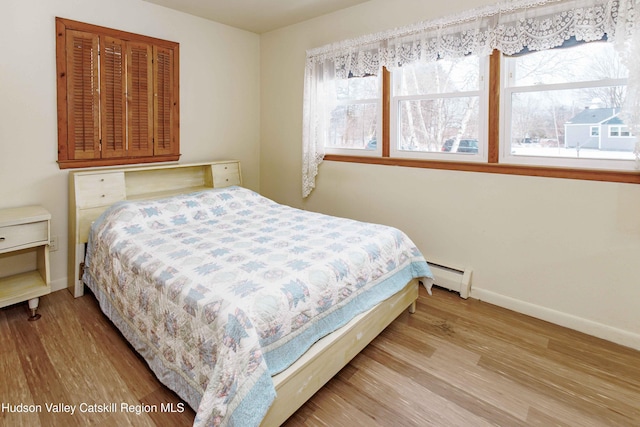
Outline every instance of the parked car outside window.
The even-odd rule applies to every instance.
[[[455,152],[462,153],[478,153],[478,139],[461,139]],[[448,139],[442,146],[441,152],[451,152],[452,148],[454,145],[454,139]]]

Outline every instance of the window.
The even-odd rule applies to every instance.
[[[311,193],[321,160],[343,161],[482,172],[640,183],[640,144],[633,135],[640,126],[640,66],[635,38],[638,34],[636,3],[613,0],[547,0],[540,2],[504,2],[455,15],[338,42],[307,51],[303,116],[303,197]],[[382,85],[377,119],[356,120],[362,131],[347,143],[359,150],[337,152],[327,136],[345,134],[341,127],[331,130],[326,105],[342,102],[323,93],[332,77],[343,78],[353,74],[378,76]],[[357,101],[372,104],[367,114],[373,114],[374,94]],[[342,107],[348,117],[364,117],[364,114]],[[370,140],[375,142],[376,152],[366,149]],[[379,127],[374,140],[370,137],[371,129]]]
[[[329,119],[328,133],[324,150],[328,153],[352,155],[380,155],[380,148],[377,141],[380,130],[380,119],[381,85],[379,76],[366,75],[361,77],[350,76],[346,79],[340,79],[329,82],[327,92],[331,94],[330,102],[332,106]]]
[[[390,150],[390,157],[448,160],[487,161],[486,146],[487,95],[486,62],[477,56],[466,57],[425,63],[417,63],[401,67],[391,73],[392,88],[390,125],[391,129]]]
[[[504,87],[501,95],[503,110],[501,163],[620,170],[635,170],[635,140],[628,140],[627,144],[611,143],[605,138],[599,138],[599,126],[622,122],[619,115],[626,94],[628,70],[622,64],[611,43],[604,42],[578,43],[571,42],[572,46],[535,52],[511,57],[503,56]],[[627,137],[628,129],[621,125],[609,126],[609,137],[622,136],[623,129]]]
[[[620,122],[619,114],[626,91],[627,71],[615,53],[611,43],[593,42],[513,56],[502,55],[490,68],[489,62],[473,55],[455,59],[416,63],[394,69],[388,80],[390,109],[387,116],[377,106],[376,90],[379,78],[373,77],[339,80],[336,103],[326,145],[327,153],[360,156],[362,152],[331,149],[337,147],[364,150],[374,148],[371,143],[377,130],[376,121],[387,123],[390,128],[388,159],[437,160],[489,163],[488,154],[492,146],[499,155],[495,162],[499,164],[622,170],[635,170],[635,138],[628,138],[627,144],[610,144],[599,138],[601,125]],[[492,77],[501,85],[500,102],[489,106],[489,81]],[[491,140],[487,129],[490,114],[497,118],[502,133]],[[631,136],[628,128],[623,125],[609,125],[610,137]],[[345,135],[346,123],[352,123],[348,140],[334,142]],[[371,79],[365,93],[361,88],[365,79]],[[367,119],[363,121],[365,107],[369,107]],[[329,155],[329,159],[348,160]],[[366,154],[381,156],[380,151]]]
[[[361,151],[333,150],[331,144],[325,145],[328,160],[347,161],[435,168],[576,178],[600,180],[595,170],[607,170],[611,179],[610,171],[636,171],[635,140],[625,125],[608,125],[609,136],[627,136],[625,144],[613,143],[600,137],[600,126],[621,122],[619,115],[626,91],[627,71],[615,53],[610,42],[594,42],[512,56],[507,56],[495,51],[490,61],[471,55],[455,59],[412,63],[389,72],[385,68],[380,74],[389,78],[382,78],[381,97],[389,104],[388,113],[382,108],[375,110],[376,97],[371,92],[368,99],[348,101],[371,103],[370,114],[378,110],[378,119],[369,116],[369,129],[373,129],[372,124],[376,119],[390,129],[389,138],[376,141],[379,151],[363,153],[371,139],[370,135],[363,131],[347,143],[352,147],[359,147]],[[489,88],[491,80],[500,88],[492,94]],[[612,179],[626,182],[627,176]],[[383,155],[386,144],[389,155]],[[532,166],[545,169],[532,170]]]
[[[612,137],[633,137],[628,128],[629,127],[623,126],[610,126],[609,129],[609,136]]]
[[[497,81],[502,74],[500,96],[501,102],[494,105],[493,115],[499,118],[502,134],[491,142],[500,153],[497,164],[628,170],[635,170],[635,139],[629,138],[626,144],[610,144],[599,138],[600,126],[621,121],[619,115],[626,91],[627,72],[609,42],[593,42],[511,56],[501,55],[491,69],[486,61],[474,55],[454,59],[415,63],[398,68],[390,73],[390,113],[385,117],[377,106],[378,78],[372,77],[337,81],[337,106],[333,111],[326,148],[330,154],[359,155],[364,153],[330,149],[336,147],[367,150],[377,130],[376,121],[388,122],[390,129],[390,158],[478,162],[487,163],[490,144],[487,130],[489,113],[488,90],[489,75]],[[628,128],[623,125],[609,125],[609,137],[631,136]],[[365,79],[371,79],[365,92],[363,88]],[[348,139],[343,141],[346,129],[351,129]]]
[[[115,165],[152,162],[179,160],[179,88],[178,57],[179,45],[176,43],[64,19],[56,18],[56,37],[58,109],[58,161],[60,168]]]

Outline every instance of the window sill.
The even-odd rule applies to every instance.
[[[640,184],[640,171],[627,172],[620,171],[550,167],[511,165],[492,163],[480,163],[446,161],[424,160],[384,157],[376,158],[360,156],[325,155],[324,160],[329,161],[361,163],[421,168],[475,172],[492,173],[514,175],[546,177],[598,181]]]

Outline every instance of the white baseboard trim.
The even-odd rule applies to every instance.
[[[584,333],[634,349],[640,350],[640,335],[565,313],[548,308],[512,298],[490,291],[473,287],[471,297],[483,301],[527,315]]]

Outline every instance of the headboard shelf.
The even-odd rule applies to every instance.
[[[84,245],[87,241],[91,224],[109,206],[117,202],[127,200],[148,200],[199,191],[212,188],[220,188],[235,185],[242,185],[242,178],[239,161],[232,160],[202,163],[159,165],[134,167],[86,169],[69,172],[69,224],[68,289],[76,298],[83,294],[84,288],[81,278],[81,265],[84,259]]]
[[[180,187],[180,188],[163,191],[145,193],[137,195],[135,194],[127,197],[127,200],[143,200],[158,199],[177,195],[182,194],[196,192],[201,191],[212,188],[212,186],[195,186],[193,187]]]

